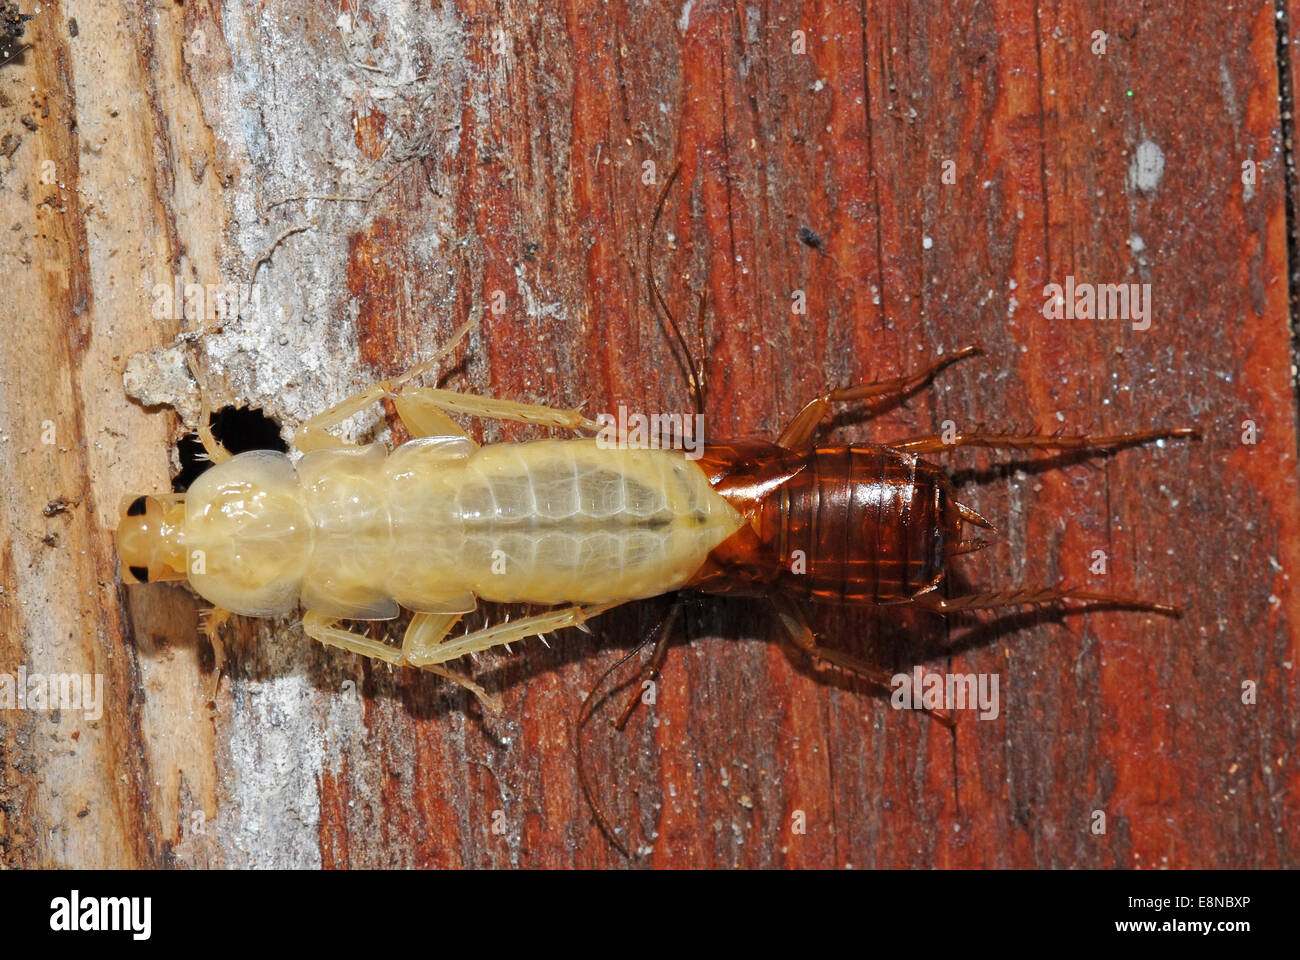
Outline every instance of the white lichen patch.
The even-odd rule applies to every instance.
[[[1134,188],[1143,193],[1151,193],[1157,188],[1165,169],[1165,157],[1160,147],[1152,140],[1145,140],[1137,145],[1130,163],[1128,178],[1130,188]]]
[[[230,866],[238,868],[320,868],[321,862],[317,829],[320,817],[319,779],[324,760],[324,729],[315,705],[315,688],[301,672],[278,676],[267,682],[249,682],[234,693],[230,722],[228,782],[233,790],[228,804],[222,810],[217,829],[226,836],[223,846],[235,854]]]

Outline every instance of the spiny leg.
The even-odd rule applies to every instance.
[[[404,635],[401,651],[405,661],[414,666],[420,667],[436,659],[430,654],[446,637],[454,626],[463,618],[464,614],[456,613],[415,613],[412,618]]]
[[[200,630],[206,639],[215,644],[219,642],[219,630],[233,616],[232,612],[219,607],[214,606],[199,611],[199,622]]]
[[[577,409],[565,410],[537,404],[530,404],[436,388],[415,388],[403,392],[401,396],[410,398],[411,403],[490,420],[501,420],[594,433],[601,431],[601,424],[586,417]]]
[[[393,398],[404,425],[416,436],[467,436],[462,428],[447,416],[445,410],[485,419],[504,420],[593,433],[600,432],[601,424],[582,415],[579,410],[564,410],[537,404],[529,404],[430,387],[402,389],[410,382],[431,369],[455,347],[474,323],[470,320],[455,333],[450,342],[429,359],[391,380],[382,381],[347,398],[305,422],[295,435],[294,446],[304,452],[321,449],[336,449],[346,446],[345,442],[325,431],[385,397]]]
[[[345,441],[325,431],[383,398],[393,396],[394,388],[427,371],[447,356],[461,341],[476,321],[471,320],[457,329],[447,344],[437,350],[434,356],[391,381],[384,380],[352,395],[306,421],[295,434],[293,446],[304,452],[323,449],[338,449],[348,446]],[[441,435],[464,436],[462,429],[444,417],[452,429],[448,434],[412,433],[418,436]],[[413,426],[407,422],[408,430]]]
[[[439,660],[432,650],[462,615],[430,614],[416,614],[409,625],[400,650],[350,630],[337,626],[338,620],[308,610],[303,619],[303,627],[308,636],[327,646],[335,647],[397,666],[409,664],[428,671],[463,686],[477,697],[493,713],[501,713],[501,702],[473,681],[437,664]]]
[[[1082,449],[1111,450],[1177,437],[1199,438],[1197,431],[1191,427],[1170,429],[1158,429],[1132,433],[1096,436],[1018,435],[976,433],[956,434],[946,442],[942,436],[926,435],[890,442],[885,445],[899,451],[920,454],[940,452],[961,446],[995,449],[1014,449],[1075,450]]]
[[[357,654],[399,666],[403,660],[403,653],[392,646],[338,626],[339,620],[314,611],[307,611],[303,618],[303,630],[309,637],[325,645],[342,649]]]
[[[569,627],[586,628],[584,622],[620,604],[616,602],[584,607],[573,605],[470,632],[460,637],[433,645],[419,643],[420,661],[417,665],[424,669],[476,652]],[[337,626],[338,619],[309,610],[303,617],[303,627],[308,636],[324,644],[396,665],[408,662],[405,651]],[[434,624],[430,623],[422,629],[434,630]]]
[[[981,593],[949,598],[928,594],[914,598],[914,604],[941,614],[972,610],[1034,605],[1073,601],[1150,611],[1173,617],[1181,617],[1181,609],[1177,605],[1161,603],[1134,598],[1085,591],[1050,588],[1020,588],[1004,591]]]
[[[347,398],[324,411],[309,418],[294,434],[293,446],[304,453],[324,449],[338,449],[350,446],[347,442],[325,431],[353,415],[365,409],[383,397],[391,395],[388,382],[384,381]]]
[[[392,381],[390,390],[401,391],[396,400],[402,419],[412,431],[421,430],[420,436],[443,435],[442,431],[449,427],[455,430],[454,435],[463,435],[463,430],[441,411],[461,413],[483,419],[504,420],[579,431],[598,432],[601,425],[580,414],[579,410],[564,410],[544,405],[525,403],[430,387],[402,389],[427,371],[450,349],[446,347],[439,355],[412,368]],[[461,328],[454,337],[452,347],[468,330],[472,321]]]
[[[214,654],[213,685],[211,695],[216,695],[225,661],[224,645],[220,638],[220,629],[234,615],[229,611],[216,606],[199,611],[199,630],[212,646]]]
[[[938,372],[956,361],[981,352],[979,346],[971,345],[937,359],[922,370],[892,379],[835,389],[809,402],[789,424],[777,440],[778,445],[793,451],[802,452],[810,449],[814,434],[829,412],[831,403],[859,401],[882,396],[905,394],[923,385]]]
[[[488,711],[499,714],[503,710],[500,698],[490,694],[473,680],[446,667],[438,665],[436,650],[456,623],[462,618],[463,614],[446,614],[416,613],[412,618],[404,636],[401,652],[405,662],[452,681],[474,694]]]
[[[393,401],[399,418],[413,437],[461,437],[470,441],[473,449],[478,446],[459,425],[436,406],[420,396],[419,389],[400,392]]]
[[[339,448],[347,445],[342,440],[324,431],[385,397],[394,397],[402,421],[415,436],[445,435],[466,437],[465,431],[442,411],[462,413],[484,419],[503,420],[596,433],[602,426],[575,410],[562,410],[542,405],[523,403],[434,388],[410,388],[394,395],[389,381],[383,381],[310,418],[295,435],[294,446],[305,452],[326,448]]]
[[[789,639],[800,649],[810,655],[858,675],[887,691],[894,691],[893,675],[879,667],[844,652],[820,645],[801,608],[790,598],[777,594],[771,598],[780,623]],[[924,708],[934,719],[948,727],[955,726],[952,716],[947,711]]]
[[[399,418],[413,437],[452,436],[469,439],[462,427],[419,396],[421,391],[408,391],[394,396],[390,381],[384,381],[349,397],[305,422],[295,435],[294,446],[304,452],[322,449],[336,449],[348,446],[344,441],[325,431],[383,398],[393,396]]]
[[[423,666],[451,661],[464,655],[570,627],[585,628],[586,621],[619,605],[621,601],[586,606],[572,605],[477,630],[451,640],[445,640],[430,652],[433,658],[424,662]]]
[[[407,383],[423,375],[439,363],[455,349],[473,327],[477,325],[477,319],[471,318],[454,331],[447,344],[440,348],[433,356],[409,369],[404,373],[393,379],[393,387],[399,389]]]

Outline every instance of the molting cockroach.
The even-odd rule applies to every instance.
[[[127,497],[116,535],[127,582],[185,579],[218,609],[248,616],[279,616],[304,607],[304,629],[316,640],[393,663],[432,667],[470,653],[579,623],[620,604],[681,589],[770,596],[795,639],[810,644],[797,600],[866,604],[916,603],[939,612],[1067,600],[1097,601],[1173,614],[1171,605],[1048,587],[944,598],[939,590],[951,558],[978,545],[962,536],[963,523],[988,528],[990,523],[956,499],[945,473],[919,456],[963,446],[1021,449],[1109,449],[1193,433],[1186,428],[1092,437],[974,433],[915,437],[877,445],[815,447],[812,438],[833,404],[897,395],[919,387],[941,368],[977,351],[970,346],[907,376],[830,392],[810,402],[775,441],[706,442],[697,461],[674,449],[643,449],[587,438],[478,446],[446,415],[447,411],[595,433],[603,426],[579,413],[432,388],[400,389],[451,350],[394,381],[378,384],[307,421],[294,440],[303,457],[295,465],[285,454],[261,449],[231,457],[210,433],[206,398],[200,439],[214,464],[183,494]],[[393,397],[400,419],[416,438],[390,451],[381,445],[351,446],[323,431],[383,397]],[[483,600],[554,607],[525,619],[447,640],[451,626]],[[401,650],[338,627],[337,621],[391,619],[404,607],[416,613]]]
[[[786,635],[808,653],[888,687],[891,676],[877,667],[817,641],[800,604],[805,601],[851,604],[914,604],[938,613],[1066,601],[1094,602],[1176,615],[1176,606],[1051,586],[946,597],[941,589],[952,559],[982,544],[963,535],[963,527],[992,525],[957,498],[945,472],[921,457],[965,446],[1022,450],[1107,450],[1194,433],[1187,428],[1090,437],[975,433],[918,436],[876,445],[817,447],[813,438],[834,404],[895,399],[920,388],[945,366],[979,351],[968,346],[906,376],[829,391],[811,400],[776,439],[705,443],[697,461],[674,449],[641,449],[584,437],[478,446],[448,414],[455,413],[594,434],[609,430],[580,412],[407,385],[442,361],[469,331],[468,322],[435,357],[391,381],[384,381],[308,420],[294,437],[300,460],[266,449],[231,456],[213,437],[206,393],[198,436],[213,464],[184,493],[126,498],[116,535],[124,580],[131,582],[184,579],[216,608],[206,627],[211,636],[229,613],[259,617],[285,615],[302,607],[304,632],[322,643],[390,663],[424,668],[465,686],[495,710],[496,698],[446,665],[467,654],[577,625],[621,604],[683,589],[767,597]],[[347,445],[326,430],[383,398],[390,398],[414,439],[397,447]],[[542,605],[546,610],[451,637],[453,626],[483,601]],[[340,626],[340,621],[394,619],[403,607],[414,613],[399,648]],[[703,409],[704,375],[692,361],[688,378],[697,409]],[[666,628],[646,669],[652,673],[664,660]],[[650,275],[651,299],[667,311]],[[686,345],[668,313],[677,345]]]

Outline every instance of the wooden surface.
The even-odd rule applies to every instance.
[[[998,674],[1002,696],[998,720],[961,715],[955,733],[780,649],[762,604],[711,602],[690,609],[657,695],[622,736],[593,723],[588,747],[597,791],[650,866],[1278,867],[1300,865],[1297,683],[1300,543],[1288,272],[1287,162],[1293,100],[1279,101],[1300,3],[1276,18],[1273,4],[956,3],[593,5],[447,3],[82,3],[42,4],[22,54],[0,70],[0,260],[5,278],[0,366],[0,669],[102,673],[104,716],[14,710],[0,714],[0,864],[8,866],[623,866],[583,804],[570,752],[572,720],[592,680],[652,627],[665,605],[649,602],[607,615],[596,632],[480,659],[476,674],[507,701],[497,719],[435,677],[393,672],[308,643],[294,620],[236,623],[215,695],[212,648],[196,638],[197,601],[179,587],[122,587],[111,535],[122,494],[167,489],[193,388],[174,354],[150,354],[185,333],[216,391],[294,426],[327,403],[425,357],[469,314],[483,318],[447,386],[590,409],[685,409],[686,389],[643,291],[644,238],[664,176],[683,165],[661,227],[659,271],[667,298],[684,320],[708,293],[711,436],[772,435],[824,386],[892,375],[972,341],[988,351],[874,422],[843,416],[830,437],[889,438],[956,424],[1099,431],[1193,424],[1205,437],[1046,472],[984,453],[952,456],[965,498],[1001,528],[995,547],[960,561],[955,588],[1066,583],[1184,602],[1181,622],[1129,611],[943,622],[904,610],[820,615],[823,637],[893,668]],[[1045,319],[1043,286],[1070,276],[1093,283],[1151,283],[1152,323]],[[153,285],[255,281],[259,303],[222,325],[155,316]],[[349,436],[390,436],[379,410],[349,424]],[[487,441],[523,439],[526,429],[485,425]],[[1090,573],[1093,550],[1107,552],[1107,575]]]

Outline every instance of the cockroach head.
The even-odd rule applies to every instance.
[[[120,519],[116,534],[116,540],[123,581],[129,584],[185,579],[183,557],[178,570],[174,538],[174,520],[167,514],[176,508],[176,497],[169,497],[165,503],[163,498],[145,495],[139,496],[129,495],[122,499]]]

